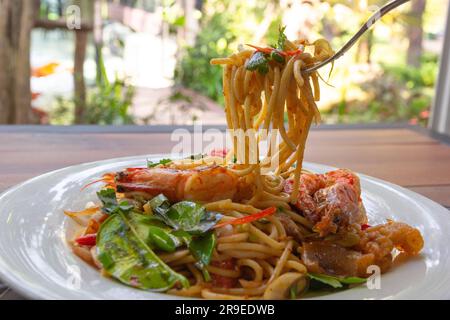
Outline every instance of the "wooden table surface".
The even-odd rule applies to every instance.
[[[440,140],[434,139],[424,130],[406,126],[363,126],[330,127],[323,126],[310,133],[304,160],[339,167],[344,167],[400,185],[425,196],[450,209],[450,148],[448,139]],[[14,127],[0,126],[0,192],[20,182],[49,171],[80,163],[126,156],[156,153],[168,153],[178,141],[171,141],[171,132],[173,128],[165,127],[72,127],[68,128],[56,127]],[[5,290],[0,283],[0,299],[21,298],[11,290]]]

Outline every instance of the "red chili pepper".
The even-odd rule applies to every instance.
[[[292,56],[302,53],[302,50],[300,49],[296,49],[298,50],[288,51],[284,51],[284,54],[288,56]]]
[[[92,246],[96,245],[96,234],[88,234],[86,235],[78,237],[80,238],[75,239],[75,242],[80,245],[91,246]]]
[[[275,207],[271,207],[256,213],[245,217],[239,218],[237,218],[232,220],[217,224],[214,228],[219,228],[228,225],[236,225],[248,223],[261,219],[269,215],[271,215],[275,213],[277,209]]]
[[[362,224],[361,227],[362,232],[363,231],[371,227],[369,224]]]
[[[258,51],[269,54],[275,49],[271,48],[266,48],[255,46],[250,44],[246,44],[246,45],[251,47],[257,50]]]

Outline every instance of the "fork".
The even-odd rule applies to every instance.
[[[332,56],[323,61],[312,66],[306,68],[302,70],[302,73],[310,73],[315,71],[327,64],[339,58],[352,47],[367,30],[377,21],[386,14],[392,10],[405,3],[411,0],[394,0],[389,2],[375,12],[363,25],[355,35],[338,51]]]

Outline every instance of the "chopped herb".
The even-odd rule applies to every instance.
[[[252,56],[248,62],[246,64],[246,69],[250,71],[257,71],[262,74],[265,74],[269,71],[267,55],[262,52],[258,51],[256,51]]]
[[[150,168],[157,167],[155,166],[161,165],[165,165],[173,161],[170,159],[162,159],[158,162],[154,162],[152,161],[147,159],[147,167]]]
[[[127,201],[123,201],[119,203],[118,203],[115,190],[110,188],[107,188],[97,192],[97,195],[103,204],[102,209],[102,211],[106,214],[110,215],[118,212],[118,210],[123,210],[121,211],[127,212],[134,208],[134,206],[129,204]]]
[[[279,63],[283,63],[285,62],[285,58],[284,57],[280,51],[275,49],[271,52],[270,57],[271,59]]]
[[[308,273],[308,275],[311,279],[335,288],[342,288],[344,283],[345,285],[352,284],[357,284],[366,282],[366,278],[354,277],[339,277],[323,274],[312,273]]]
[[[285,50],[285,43],[287,39],[287,38],[284,32],[285,32],[286,26],[280,26],[279,29],[279,37],[277,43],[277,49],[281,50]]]

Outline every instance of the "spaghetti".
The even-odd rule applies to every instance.
[[[317,73],[305,74],[301,70],[334,54],[328,42],[322,39],[310,43],[304,40],[288,41],[281,28],[277,47],[240,51],[226,58],[213,59],[210,64],[223,66],[223,86],[226,120],[230,130],[247,132],[243,140],[232,134],[233,149],[222,158],[217,156],[167,161],[144,168],[128,168],[118,173],[104,175],[106,188],[97,193],[104,206],[91,205],[85,211],[65,213],[85,227],[72,244],[77,255],[123,283],[143,289],[161,291],[176,295],[212,299],[278,299],[297,298],[308,289],[309,282],[320,280],[323,275],[340,283],[349,276],[364,281],[367,266],[374,264],[387,271],[392,262],[391,252],[395,248],[410,254],[417,254],[424,244],[419,231],[405,224],[393,222],[373,227],[368,226],[360,195],[359,178],[350,171],[342,169],[319,175],[302,169],[306,141],[311,124],[321,122],[316,102],[321,98]],[[279,132],[281,139],[279,144],[271,145],[260,162],[258,143],[261,139],[260,129],[269,130],[270,135]],[[274,158],[279,160],[275,168],[270,166]],[[253,162],[252,153],[258,155]]]

